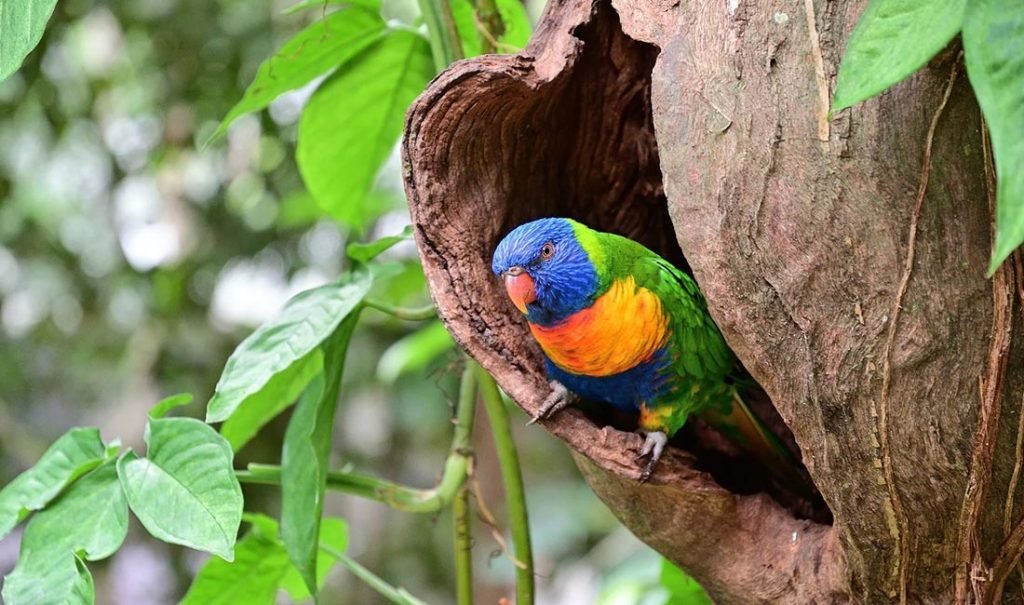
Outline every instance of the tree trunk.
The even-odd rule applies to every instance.
[[[798,445],[808,470],[835,519],[831,524],[804,519],[771,495],[732,493],[700,470],[700,457],[672,447],[650,484],[638,484],[637,435],[601,426],[576,409],[563,412],[544,426],[569,444],[587,481],[632,532],[692,574],[718,603],[980,603],[1023,602],[1018,561],[1024,542],[1020,518],[1024,380],[1020,334],[1024,294],[1017,256],[987,280],[994,176],[980,116],[956,44],[892,91],[829,119],[828,106],[841,53],[864,0],[708,1],[553,0],[525,52],[459,62],[438,77],[409,111],[403,147],[406,181],[418,243],[434,300],[452,334],[526,411],[534,411],[547,392],[540,356],[523,322],[488,269],[494,246],[514,225],[539,216],[565,215],[642,241],[682,266],[688,263],[732,349],[764,388]]]

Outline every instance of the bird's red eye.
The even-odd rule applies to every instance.
[[[543,259],[550,259],[554,255],[555,249],[554,244],[549,242],[543,245],[541,249],[540,256]]]

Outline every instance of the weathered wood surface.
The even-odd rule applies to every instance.
[[[1000,546],[1019,516],[1017,441],[1022,385],[1018,284],[1012,269],[986,280],[990,222],[980,116],[954,46],[896,89],[829,120],[826,109],[844,43],[865,2],[852,0],[709,1],[552,0],[528,49],[516,56],[488,56],[457,63],[437,78],[409,112],[403,151],[415,232],[434,300],[452,335],[526,411],[534,410],[547,393],[539,354],[488,265],[498,239],[518,223],[541,216],[564,215],[639,239],[678,263],[688,262],[728,342],[767,392],[801,448],[810,472],[836,518],[831,526],[799,520],[768,496],[734,496],[694,469],[687,453],[672,449],[650,485],[636,484],[638,436],[596,426],[573,409],[544,425],[576,451],[580,469],[597,493],[639,537],[691,572],[720,603],[953,602],[997,598],[987,570],[998,559],[997,575],[1007,573],[1019,545]],[[1016,577],[1003,600],[1020,601]]]

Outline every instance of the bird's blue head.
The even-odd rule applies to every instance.
[[[580,240],[580,235],[593,233],[586,226],[566,218],[545,218],[526,223],[511,231],[497,246],[492,261],[492,271],[503,280],[510,299],[528,318],[530,322],[541,325],[551,325],[590,305],[596,296],[599,284],[598,274],[590,255]]]

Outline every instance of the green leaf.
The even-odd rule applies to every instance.
[[[294,602],[310,598],[310,593],[290,560],[278,535],[278,525],[274,519],[262,514],[246,513],[242,519],[252,526],[236,546],[236,559],[230,563],[216,557],[210,558],[200,570],[181,605],[218,605],[274,603],[278,588],[288,592]],[[347,529],[343,519],[323,519],[320,536],[320,544],[341,551],[347,547]],[[337,561],[334,557],[323,555],[318,561],[317,576],[318,586],[322,587],[331,568]]]
[[[972,0],[965,22],[963,36],[967,72],[989,128],[998,180],[997,189],[996,234],[993,256],[989,272],[993,272],[1024,240],[1024,130],[1024,4],[1017,0]]]
[[[315,595],[317,590],[316,577],[319,537],[334,418],[346,352],[358,315],[352,315],[343,322],[329,340],[324,342],[324,372],[315,378],[300,399],[287,428],[283,445],[281,483],[282,499],[281,516],[282,522],[281,535],[291,560],[298,570],[310,592]]]
[[[338,518],[328,518],[322,520],[320,535],[320,544],[338,552],[346,552],[348,543],[348,530],[346,522],[342,519]]]
[[[25,58],[38,44],[56,4],[56,0],[0,0],[0,81],[4,80],[19,69]]]
[[[326,518],[322,520],[320,531],[320,544],[321,550],[317,559],[317,583],[318,589],[322,589],[330,570],[337,562],[336,558],[322,549],[326,547],[336,552],[344,552],[348,546],[347,525],[343,519],[335,518]],[[286,591],[292,600],[297,602],[310,598],[311,595],[302,577],[294,566],[289,565],[289,570],[279,583],[279,587]]]
[[[400,375],[421,370],[439,356],[452,349],[454,341],[442,322],[435,320],[415,332],[393,343],[384,353],[378,362],[377,373],[378,379],[385,383],[393,383]]]
[[[95,589],[93,579],[89,570],[82,558],[76,554],[73,558],[75,566],[76,577],[71,586],[71,591],[65,603],[67,605],[93,605],[95,598]],[[9,605],[15,605],[15,600],[8,600]]]
[[[229,561],[233,559],[233,548],[241,518],[243,502],[241,490],[232,466],[233,455],[230,445],[207,424],[192,418],[151,419],[147,428],[146,440],[148,445],[147,459],[128,453],[118,461],[117,470],[131,509],[150,533],[161,540],[216,554]]]
[[[83,560],[73,553],[67,552],[61,555],[42,560],[32,570],[31,574],[20,573],[17,569],[5,578],[0,596],[7,605],[42,604],[79,605],[94,605],[94,583],[91,575]]]
[[[410,225],[405,227],[401,233],[397,235],[384,237],[368,243],[353,243],[347,246],[346,251],[348,257],[353,260],[362,263],[367,263],[395,245],[412,237],[412,226]]]
[[[496,5],[504,24],[504,33],[498,38],[500,43],[520,50],[525,47],[532,33],[532,26],[524,5],[520,0],[496,0]],[[500,50],[504,52],[510,49],[505,48]]]
[[[692,578],[665,558],[663,558],[659,581],[662,586],[668,590],[669,595],[666,605],[713,605],[702,587]]]
[[[74,428],[63,435],[47,449],[36,465],[18,476],[0,491],[0,539],[32,511],[42,509],[69,484],[82,475],[99,465],[105,457],[105,449],[98,430],[94,428]]]
[[[834,113],[874,96],[906,78],[923,66],[959,32],[963,23],[967,0],[871,0],[852,33],[840,66],[832,108]]]
[[[236,544],[234,563],[213,556],[203,565],[180,605],[256,605],[261,604],[274,605],[279,582],[292,567],[285,551],[274,534],[269,536],[254,528]]]
[[[244,512],[242,518],[244,522],[250,524],[250,533],[267,540],[278,541],[278,537],[279,531],[276,519],[261,513]]]
[[[450,0],[451,11],[462,46],[464,57],[469,58],[483,54],[483,42],[476,24],[474,7],[469,0]]]
[[[277,315],[255,331],[238,346],[227,361],[224,371],[217,385],[215,395],[208,404],[206,422],[226,421],[247,398],[259,394],[276,374],[285,371],[316,348],[328,335],[332,334],[343,319],[354,310],[370,288],[371,278],[367,271],[357,270],[344,276],[336,283],[305,291],[292,298]]]
[[[57,555],[60,551],[81,552],[86,560],[98,560],[108,557],[119,548],[127,534],[128,514],[127,503],[119,482],[115,463],[111,461],[88,474],[75,483],[54,503],[45,510],[36,514],[26,528],[22,541],[22,554],[28,553],[34,556],[46,550]]]
[[[53,504],[33,517],[22,538],[20,555],[16,568],[5,578],[3,599],[12,605],[23,603],[91,603],[93,599],[91,575],[75,554],[89,560],[98,560],[108,557],[119,548],[127,534],[128,509],[117,475],[115,465],[111,462],[91,472],[75,483]]]
[[[319,349],[315,349],[295,362],[285,370],[274,375],[263,388],[245,399],[221,427],[221,435],[230,443],[233,450],[237,452],[266,424],[294,402],[310,382],[323,369],[323,355]]]
[[[309,191],[324,210],[338,220],[351,226],[360,227],[375,213],[365,202],[381,167],[390,154],[401,132],[406,109],[435,73],[428,43],[421,36],[405,31],[396,30],[334,74],[319,87],[303,110],[298,129],[297,158],[300,171]]]
[[[496,0],[496,7],[502,23],[503,31],[497,38],[498,46],[496,53],[513,52],[524,48],[532,32],[532,26],[524,4],[519,0]],[[464,54],[467,58],[483,54],[484,38],[481,32],[476,10],[470,0],[451,0],[450,4],[454,21],[462,43]]]
[[[316,78],[346,63],[365,49],[379,40],[387,30],[385,24],[377,12],[354,6],[330,14],[306,28],[285,43],[276,54],[261,64],[254,79],[239,102],[231,109],[212,136],[211,140],[222,135],[234,120],[246,113],[262,109],[284,92],[302,87]]]
[[[150,419],[155,419],[164,417],[169,411],[177,407],[186,405],[193,400],[193,396],[188,393],[180,393],[163,399],[154,406],[150,411],[148,415]]]

